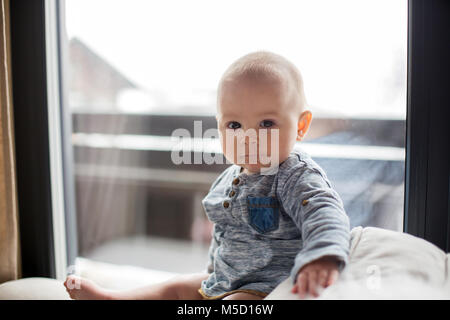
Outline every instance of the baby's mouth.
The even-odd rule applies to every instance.
[[[245,155],[245,159],[247,160],[251,160],[253,159],[258,160],[259,158],[259,156],[257,155]]]
[[[257,164],[258,162],[258,155],[245,155],[244,160],[245,163],[248,164]]]

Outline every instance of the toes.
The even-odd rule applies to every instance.
[[[65,284],[65,285],[68,290],[79,289],[80,289],[81,285],[81,278],[78,277],[73,275],[69,275],[71,276],[68,276],[66,281]]]

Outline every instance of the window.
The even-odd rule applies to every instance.
[[[223,71],[233,60],[248,52],[263,49],[282,54],[298,66],[304,78],[306,97],[313,115],[313,123],[307,139],[302,145],[323,168],[342,198],[352,226],[376,226],[402,231],[403,225],[406,95],[407,3],[399,1],[183,1],[150,2],[144,1],[66,0],[64,24],[67,30],[67,101],[71,116],[79,255],[89,259],[122,264],[133,264],[155,269],[177,272],[199,271],[205,267],[211,227],[206,220],[200,203],[215,178],[227,165],[172,164],[170,156],[172,131],[182,127],[193,133],[194,121],[201,120],[203,131],[216,126],[214,117],[216,85]],[[213,141],[213,151],[220,151],[218,141]]]

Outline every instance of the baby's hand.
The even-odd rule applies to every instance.
[[[320,286],[325,288],[334,283],[337,279],[339,275],[338,261],[335,257],[329,256],[325,256],[309,263],[301,268],[298,274],[296,283],[290,292],[294,293],[298,293],[302,299],[309,293],[316,298],[319,294],[318,291],[322,289],[317,287]]]

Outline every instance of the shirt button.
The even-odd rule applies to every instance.
[[[302,205],[305,206],[309,203],[309,201],[305,199],[305,200],[302,201]]]
[[[230,198],[231,197],[235,195],[235,191],[233,189],[229,194]]]
[[[234,184],[232,185],[236,185],[239,184],[240,181],[239,178],[235,178],[232,183]]]
[[[229,202],[225,201],[223,204],[224,208],[228,208],[229,206]]]

